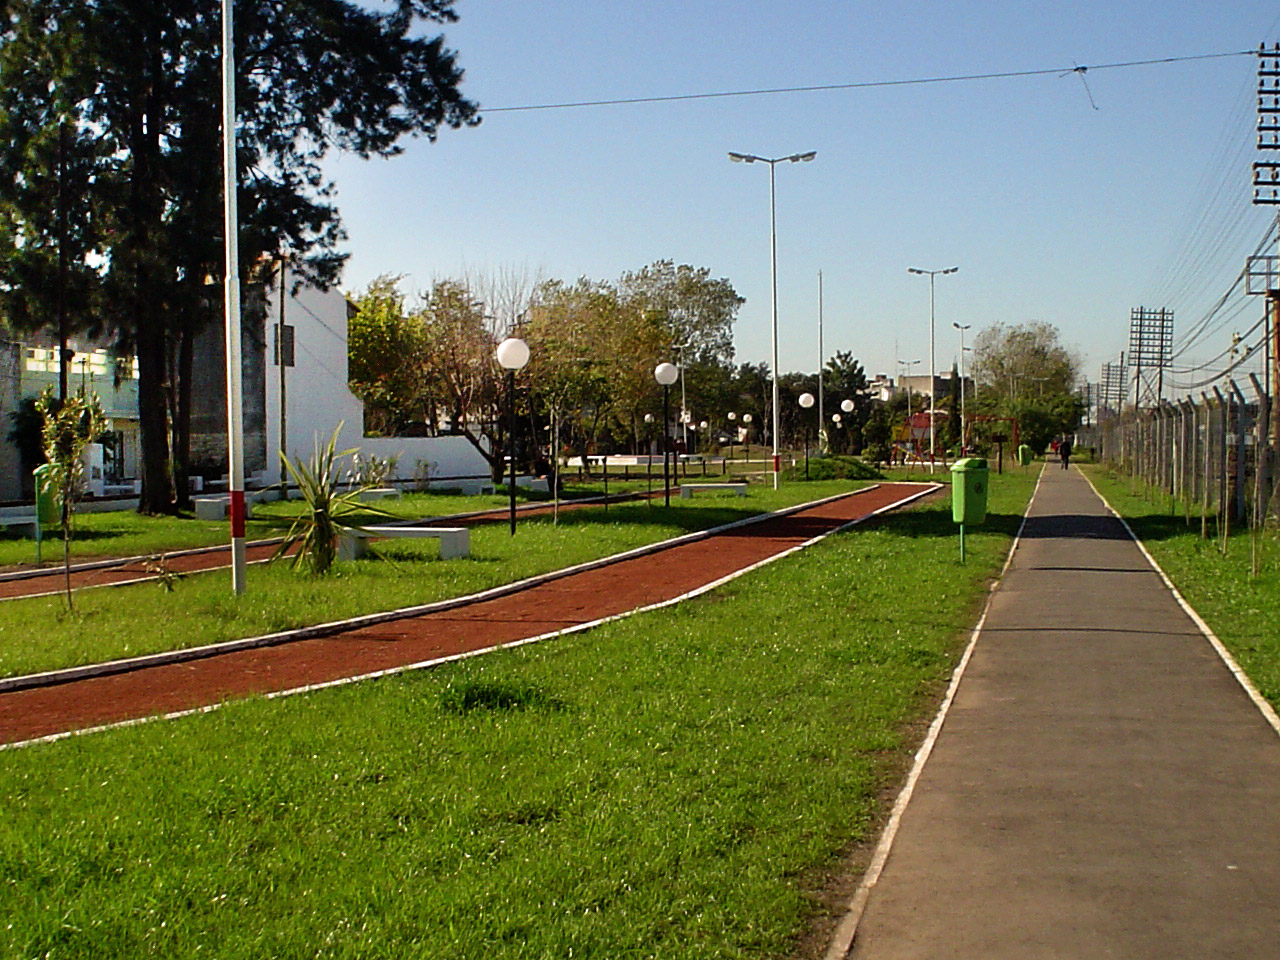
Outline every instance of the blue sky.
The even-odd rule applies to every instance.
[[[1087,72],[1088,93],[1077,74],[648,104],[489,114],[479,128],[444,132],[436,144],[417,141],[392,160],[336,159],[329,164],[350,236],[345,288],[356,291],[379,273],[403,274],[414,290],[464,271],[522,270],[549,277],[611,279],[663,257],[708,268],[746,296],[734,337],[739,360],[767,361],[770,349],[768,168],[729,163],[727,150],[775,156],[816,149],[816,161],[777,169],[780,361],[782,371],[817,369],[817,273],[824,272],[825,353],[849,349],[874,373],[896,374],[895,359],[928,358],[929,283],[906,269],[960,266],[959,274],[937,280],[937,368],[948,369],[959,348],[952,322],[974,324],[969,336],[993,322],[1048,321],[1084,356],[1087,377],[1125,348],[1131,306],[1173,306],[1180,333],[1228,288],[1274,211],[1248,204],[1256,57],[1240,57]],[[1029,70],[1250,50],[1277,38],[1278,8],[1265,0],[1142,2],[832,2],[553,0],[529,3],[458,0],[459,21],[444,31],[466,72],[465,94],[486,107]],[[1182,364],[1218,354],[1241,318],[1187,348]]]

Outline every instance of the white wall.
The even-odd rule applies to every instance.
[[[313,454],[317,441],[323,445],[342,422],[338,449],[358,448],[363,454],[399,458],[395,476],[413,478],[417,462],[430,463],[432,479],[489,475],[489,464],[466,438],[458,436],[383,438],[363,437],[363,405],[348,389],[347,306],[345,297],[337,290],[323,292],[305,285],[293,296],[291,278],[286,279],[285,322],[294,327],[295,365],[285,369],[286,400],[285,431],[289,457],[305,459]],[[280,294],[278,277],[268,298],[266,352],[267,483],[278,482],[281,425],[280,368],[273,363]]]

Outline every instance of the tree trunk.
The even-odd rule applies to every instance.
[[[190,475],[190,428],[192,405],[192,374],[194,347],[194,331],[192,323],[186,323],[181,330],[177,366],[177,391],[176,423],[174,429],[175,445],[173,452],[177,507],[189,510],[192,506],[188,479]]]

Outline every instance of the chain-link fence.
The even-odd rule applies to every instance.
[[[1100,461],[1154,490],[1162,490],[1189,520],[1197,516],[1206,535],[1212,519],[1217,533],[1226,536],[1234,524],[1260,529],[1276,518],[1276,451],[1273,434],[1275,412],[1256,376],[1251,378],[1246,390],[1233,381],[1225,388],[1147,409],[1126,411],[1078,431],[1078,445],[1092,447]]]

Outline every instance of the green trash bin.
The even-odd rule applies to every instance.
[[[36,512],[38,522],[41,527],[53,528],[59,524],[61,516],[58,497],[53,489],[46,490],[44,483],[45,476],[53,469],[50,465],[46,464],[36,468],[33,472],[35,480],[35,490]]]
[[[1019,464],[1023,466],[1029,466],[1033,461],[1034,457],[1034,453],[1031,447],[1025,444],[1021,444],[1017,449],[1017,459]]]
[[[988,479],[989,471],[986,458],[968,457],[957,461],[951,466],[952,478],[953,519],[957,524],[966,525],[982,524],[985,520],[988,495]]]

